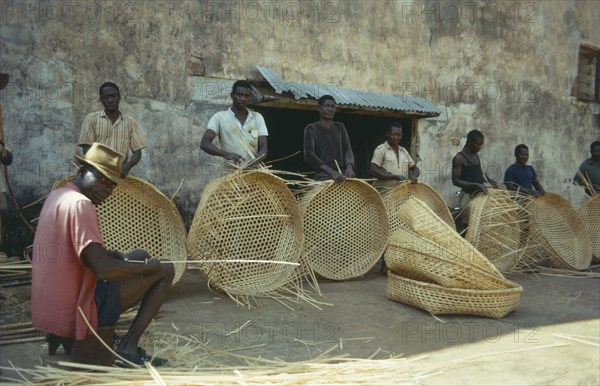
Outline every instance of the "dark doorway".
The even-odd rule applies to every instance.
[[[303,134],[305,126],[320,119],[317,111],[306,110],[264,107],[257,105],[250,107],[261,113],[265,119],[266,124],[269,131],[268,146],[269,151],[267,162],[287,157],[299,151],[295,156],[274,162],[271,167],[276,170],[283,170],[298,173],[313,172],[309,166],[304,162],[302,153],[303,141]],[[335,116],[334,120],[344,123],[348,131],[355,159],[355,171],[358,178],[370,178],[369,169],[370,163],[375,147],[384,142],[386,138],[385,133],[388,124],[395,121],[400,122],[403,127],[403,139],[401,145],[411,152],[412,126],[412,119],[408,117],[386,117],[338,112]]]

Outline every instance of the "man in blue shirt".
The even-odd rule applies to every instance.
[[[529,154],[528,148],[525,144],[520,144],[515,147],[514,155],[517,161],[506,170],[504,178],[504,184],[508,190],[518,191],[525,194],[533,196],[541,196],[545,194],[545,192],[537,177],[536,173],[532,166],[527,165]]]

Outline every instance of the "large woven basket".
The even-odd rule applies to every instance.
[[[409,183],[403,183],[394,188],[382,193],[382,198],[386,208],[390,225],[390,234],[394,233],[398,227],[403,226],[402,220],[396,215],[402,204],[412,197],[416,197],[422,201],[440,218],[448,224],[451,228],[455,229],[455,225],[454,220],[444,200],[432,187],[425,183],[420,182],[415,184]]]
[[[199,267],[206,276],[210,287],[223,291],[235,299],[246,296],[267,296],[296,278],[297,266],[279,263],[300,263],[303,238],[301,214],[295,197],[281,179],[269,173],[260,171],[232,173],[214,180],[206,186],[195,214],[188,236],[188,242],[191,259],[198,260],[232,260],[229,262],[200,264]],[[244,259],[250,262],[239,262]]]
[[[409,226],[412,230],[438,249],[443,249],[448,255],[457,257],[466,263],[470,264],[490,273],[497,275],[501,275],[492,263],[479,252],[476,248],[457,233],[452,227],[442,220],[423,202],[417,198],[412,197],[401,206],[397,214],[400,219]]]
[[[590,237],[593,256],[595,260],[600,260],[600,195],[595,195],[584,202],[580,208],[579,214],[583,222],[587,227]]]
[[[142,249],[146,251],[154,258],[182,262],[187,261],[186,231],[181,217],[176,207],[171,199],[167,197],[151,184],[139,178],[128,176],[117,186],[106,200],[97,206],[97,211],[101,230],[107,249],[127,253],[137,249]],[[175,271],[174,284],[180,280],[185,270],[185,263],[175,263]],[[74,180],[74,175],[59,181],[54,185],[53,189],[64,186],[68,182]]]
[[[580,270],[588,268],[591,262],[592,252],[590,237],[587,229],[582,220],[567,200],[555,193],[546,193],[545,195],[532,201],[530,226],[532,239],[541,246],[554,265],[562,268]]]
[[[520,245],[522,230],[519,215],[521,208],[511,198],[506,191],[498,189],[489,189],[487,194],[479,194],[471,200],[467,209],[469,213],[469,222],[465,239],[472,244],[502,272],[510,272],[518,263],[523,252]]]
[[[305,192],[300,199],[300,206],[302,210],[305,236],[304,259],[315,272],[323,277],[334,280],[345,280],[360,276],[369,271],[381,257],[385,248],[389,230],[388,218],[384,205],[378,192],[366,182],[359,180],[347,180],[339,183],[328,181],[323,182]]]
[[[388,281],[386,294],[389,299],[423,309],[432,314],[458,314],[475,315],[492,318],[502,318],[517,308],[523,288],[516,284],[509,288],[487,290],[475,289],[447,288],[433,283],[415,280],[405,273],[396,273],[388,270]]]
[[[390,238],[385,254],[385,260],[388,268],[393,271],[406,272],[426,278],[433,283],[448,287],[453,287],[467,289],[495,289],[508,288],[512,286],[511,282],[503,278],[499,272],[490,272],[479,268],[463,261],[461,257],[452,255],[451,251],[446,250],[442,247],[432,248],[432,243],[409,230],[399,228]]]

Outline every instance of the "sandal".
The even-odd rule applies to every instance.
[[[145,350],[138,346],[137,351],[137,355],[135,356],[123,352],[117,351],[118,356],[119,355],[128,361],[133,363],[137,365],[143,366],[146,362],[150,362],[155,367],[161,366],[167,362],[167,360],[162,358],[154,357],[150,356]],[[114,365],[121,367],[132,367],[126,362],[125,362],[119,358],[114,359]]]

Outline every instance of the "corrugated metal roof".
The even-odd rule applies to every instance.
[[[410,113],[425,114],[431,116],[438,116],[443,112],[433,104],[424,99],[410,96],[404,96],[396,94],[388,94],[352,89],[339,87],[335,85],[315,83],[289,82],[285,80],[270,69],[256,65],[257,69],[277,93],[291,92],[296,100],[303,98],[313,98],[317,99],[326,94],[332,95],[335,99],[338,105],[354,105],[363,107],[393,110]]]

